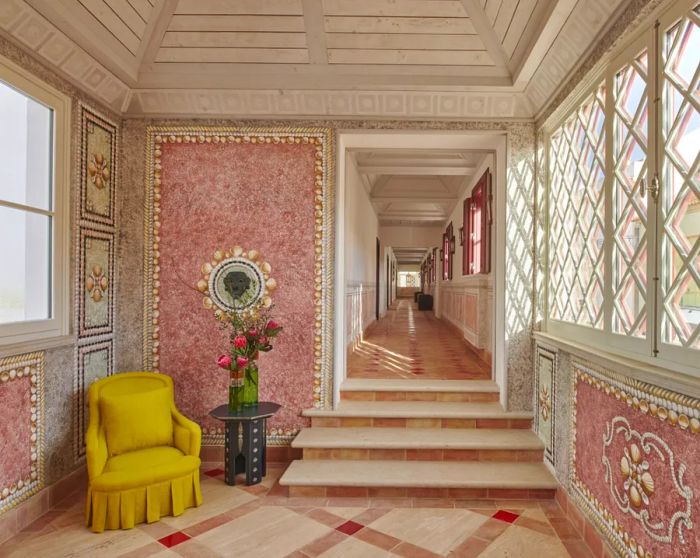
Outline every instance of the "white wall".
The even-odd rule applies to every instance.
[[[375,267],[376,249],[376,240],[378,236],[378,220],[352,157],[347,157],[346,162],[345,205],[345,259],[346,329],[346,344],[357,343],[361,338],[362,332],[375,320],[376,298],[376,271]]]
[[[468,276],[462,275],[463,249],[459,241],[459,229],[464,226],[463,219],[463,204],[465,199],[471,195],[471,191],[488,168],[495,174],[494,159],[493,155],[487,155],[480,164],[445,225],[452,221],[456,242],[455,254],[453,256],[453,279],[446,281],[438,280],[438,300],[436,304],[438,316],[451,322],[462,331],[466,340],[476,348],[489,354],[484,357],[489,359],[492,352],[494,321],[494,304],[493,273]],[[495,262],[495,232],[492,228],[491,261]],[[494,179],[492,187],[497,187]],[[441,277],[441,267],[437,273]]]

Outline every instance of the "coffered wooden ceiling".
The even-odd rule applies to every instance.
[[[100,95],[114,107],[131,114],[197,114],[371,116],[471,118],[533,117],[552,95],[617,12],[629,0],[1,0],[0,5],[0,29],[9,38],[29,46],[72,79],[97,91],[109,89],[112,97]],[[96,83],[95,72],[113,84]]]
[[[440,150],[427,148],[422,150],[404,149],[352,149],[350,153],[381,225],[433,226],[443,226],[467,188],[486,153],[476,151]]]

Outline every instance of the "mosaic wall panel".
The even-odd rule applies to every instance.
[[[0,513],[10,509],[40,490],[44,485],[43,444],[44,430],[43,415],[44,353],[40,352],[8,357],[0,360]]]
[[[331,404],[333,231],[332,134],[328,128],[219,128],[202,126],[195,128],[148,128],[145,278],[144,368],[172,375],[179,409],[202,425],[205,444],[222,442],[222,425],[208,416],[209,411],[226,400],[227,377],[216,366],[216,357],[227,349],[226,332],[220,329],[211,312],[202,308],[202,296],[193,288],[201,276],[200,266],[217,250],[238,246],[257,249],[271,265],[278,286],[274,296],[276,320],[285,327],[272,352],[260,356],[260,398],[279,402],[284,406],[268,423],[269,443],[287,443],[307,421],[299,413],[310,406],[327,406]]]
[[[75,352],[73,415],[74,432],[73,437],[74,454],[77,460],[84,456],[84,436],[87,423],[86,390],[92,382],[114,372],[114,325],[116,282],[116,204],[118,177],[117,171],[119,128],[114,122],[85,104],[80,103],[80,155],[78,163],[78,172],[80,195],[76,210],[78,223],[77,242],[79,253],[76,272],[76,288],[78,343]]]
[[[91,384],[114,373],[113,341],[109,339],[104,341],[79,346],[77,350],[76,375],[76,383],[75,388],[77,401],[76,405],[75,420],[76,443],[75,448],[76,459],[85,455],[85,442],[84,438],[88,423],[88,402],[87,393]]]
[[[556,427],[555,423],[557,362],[557,353],[553,351],[538,345],[536,349],[535,362],[535,379],[536,383],[535,390],[535,430],[545,445],[545,458],[553,467],[555,464],[555,441]]]
[[[115,227],[115,200],[117,168],[118,131],[116,125],[88,107],[81,104],[81,154],[80,177],[80,221],[111,227]]]
[[[657,558],[700,555],[700,539],[698,521],[700,514],[700,469],[697,465],[700,460],[700,400],[686,396],[610,372],[595,369],[574,359],[572,400],[573,410],[570,472],[572,493],[578,504],[606,535],[622,556]]]
[[[80,270],[78,295],[79,317],[78,325],[79,329],[78,334],[80,338],[95,335],[113,334],[114,299],[113,295],[114,289],[113,281],[115,268],[114,253],[114,234],[95,230],[80,229]]]

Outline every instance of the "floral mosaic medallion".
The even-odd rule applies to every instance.
[[[81,159],[80,163],[81,187],[80,219],[89,222],[112,227],[115,223],[115,195],[118,130],[116,125],[102,115],[85,105],[81,105]]]
[[[10,509],[40,490],[44,483],[43,454],[44,433],[43,414],[43,390],[44,352],[9,357],[0,359],[0,513]]]
[[[536,399],[535,406],[537,412],[535,418],[535,429],[545,445],[545,459],[554,466],[554,454],[555,420],[554,407],[556,372],[557,353],[539,345],[536,349]]]
[[[571,459],[571,486],[575,499],[602,530],[622,555],[640,558],[688,556],[700,556],[700,537],[698,533],[700,510],[700,472],[696,465],[700,459],[700,400],[686,396],[610,372],[600,371],[580,362],[574,362],[573,416]]]
[[[110,233],[80,229],[80,272],[79,307],[79,333],[81,337],[89,335],[107,334],[113,332],[113,288],[112,279],[114,267],[114,235]]]
[[[87,428],[89,415],[88,410],[88,390],[91,384],[112,374],[114,369],[112,340],[107,340],[78,347],[77,351],[76,376],[76,383],[75,387],[77,395],[74,406],[75,438],[75,450],[76,458],[82,457],[85,453],[85,442],[84,438]]]

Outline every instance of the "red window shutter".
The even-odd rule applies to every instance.
[[[465,198],[463,206],[463,218],[464,236],[465,234],[463,245],[463,275],[468,275],[472,274],[472,244],[471,240],[472,234],[472,229],[471,212],[472,202],[471,198]]]
[[[465,233],[465,243],[463,263],[463,275],[490,273],[490,240],[492,219],[491,206],[491,173],[487,170],[472,190],[471,197],[465,200],[463,214]]]
[[[487,170],[484,176],[481,215],[482,215],[481,224],[482,228],[481,233],[481,273],[490,274],[491,244],[491,231],[493,218],[492,211],[492,186],[491,173]]]

